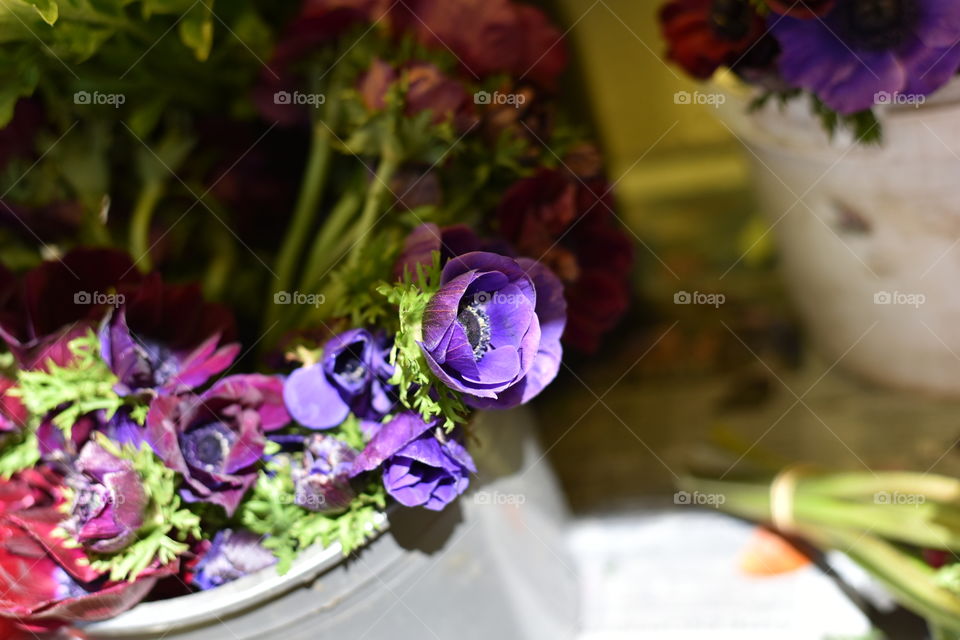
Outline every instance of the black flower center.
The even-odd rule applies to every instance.
[[[475,300],[462,307],[458,315],[458,321],[465,333],[473,352],[474,358],[478,361],[490,348],[491,334],[490,319],[481,301]]]
[[[361,382],[366,375],[367,369],[362,358],[362,351],[365,343],[359,342],[351,345],[340,353],[335,360],[335,370],[337,375],[349,382]]]
[[[750,32],[755,15],[747,0],[714,0],[710,9],[709,21],[716,35],[723,39],[736,42],[747,37]]]
[[[883,50],[897,47],[903,43],[915,24],[918,14],[916,0],[855,0],[851,2],[839,3],[836,9],[853,46],[867,50]]]
[[[232,434],[226,426],[220,423],[214,423],[199,427],[185,434],[181,444],[186,461],[190,466],[210,472],[215,472],[221,470],[232,446]]]

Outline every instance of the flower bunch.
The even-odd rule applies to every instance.
[[[814,0],[791,2],[778,0],[669,0],[659,12],[663,33],[668,45],[667,56],[696,78],[706,79],[723,65],[763,90],[758,105],[773,95],[785,99],[804,92],[814,98],[814,107],[830,130],[842,122],[853,126],[858,137],[868,141],[880,138],[874,111],[881,106],[923,103],[926,97],[945,85],[960,69],[960,7],[948,0]]]
[[[241,1],[217,14],[203,3],[187,10],[173,2],[93,3],[60,12],[56,1],[0,8],[0,22],[15,20],[36,35],[0,43],[0,61],[19,74],[0,102],[0,210],[0,253],[0,538],[0,623],[34,631],[113,616],[145,598],[214,588],[258,570],[286,571],[306,547],[318,544],[352,552],[376,534],[388,504],[440,511],[464,493],[479,470],[469,450],[476,411],[508,409],[534,400],[559,374],[565,347],[593,353],[626,310],[633,253],[617,218],[598,152],[558,106],[557,90],[568,56],[560,31],[541,10],[513,0],[305,0],[276,11]],[[89,79],[120,75],[120,81],[98,87]],[[50,51],[65,57],[48,65]],[[92,38],[89,24],[106,30]]]

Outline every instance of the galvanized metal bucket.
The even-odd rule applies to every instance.
[[[562,495],[535,437],[531,414],[524,409],[479,416],[477,427],[478,442],[472,449],[480,473],[467,494],[440,514],[418,509],[395,508],[383,519],[384,531],[356,555],[344,559],[339,548],[313,548],[304,553],[284,577],[271,568],[213,590],[172,599],[141,604],[118,617],[83,627],[82,632],[91,640],[185,640],[282,638],[288,640],[325,638],[380,639],[428,638],[561,640],[574,637],[578,626],[577,581],[562,537],[568,516]]]

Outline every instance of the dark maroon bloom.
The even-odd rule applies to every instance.
[[[19,473],[8,481],[0,483],[0,615],[14,619],[21,628],[37,631],[51,629],[73,622],[100,620],[112,617],[133,606],[149,593],[159,577],[177,571],[177,562],[165,567],[148,569],[132,582],[111,582],[90,567],[83,549],[66,547],[65,541],[54,533],[61,522],[64,497],[60,487],[60,476],[41,467]]]
[[[129,294],[123,307],[110,315],[100,329],[101,355],[119,379],[118,392],[123,395],[148,388],[165,394],[201,387],[207,380],[229,367],[239,351],[239,344],[234,343],[218,348],[222,337],[231,338],[235,332],[233,319],[228,310],[220,305],[204,302],[198,285],[171,285],[162,283],[158,275],[151,273],[140,287]]]
[[[385,488],[392,497],[405,506],[423,506],[428,509],[439,511],[465,491],[469,484],[470,474],[477,471],[471,456],[463,446],[453,435],[445,433],[434,424],[427,424],[417,414],[406,412],[398,415],[382,427],[355,461],[352,474],[356,475],[382,468]]]
[[[405,239],[404,246],[395,266],[394,275],[397,280],[402,278],[405,271],[415,277],[417,265],[431,266],[434,252],[439,252],[441,266],[454,256],[484,249],[483,243],[470,227],[463,225],[454,225],[441,229],[434,223],[425,223],[415,228]]]
[[[837,0],[766,0],[766,3],[773,12],[779,14],[802,19],[812,19],[827,14],[833,7]]]
[[[282,400],[282,383],[278,378],[261,375],[237,375],[222,379],[201,395],[159,396],[152,402],[147,419],[147,439],[159,457],[171,468],[184,476],[181,494],[188,502],[208,502],[223,506],[228,515],[232,515],[245,493],[256,482],[257,472],[256,464],[263,454],[265,432],[278,429],[290,421]]]
[[[66,346],[70,339],[81,336],[121,299],[117,293],[139,283],[142,277],[126,253],[107,249],[81,249],[73,249],[60,260],[47,261],[25,274],[22,279],[10,281],[9,275],[0,274],[0,335],[23,368],[35,368],[51,358],[61,364],[68,353]]]
[[[367,108],[373,111],[382,110],[386,105],[386,96],[391,87],[400,80],[406,88],[404,98],[406,115],[415,116],[426,111],[430,111],[434,123],[452,121],[457,130],[466,131],[476,122],[472,97],[460,82],[449,77],[434,65],[426,62],[411,62],[398,71],[381,60],[375,59],[369,70],[360,79],[358,86],[362,100]]]
[[[721,66],[735,66],[763,35],[765,30],[764,20],[757,13],[749,0],[671,0],[660,10],[660,20],[663,34],[668,46],[667,58],[675,62],[694,77],[704,79],[708,78]]]
[[[129,461],[117,458],[94,442],[88,442],[81,451],[67,480],[74,492],[69,519],[65,526],[84,547],[97,553],[114,553],[124,548],[136,539],[137,531],[144,525],[144,515],[148,500],[142,481]]]
[[[613,208],[607,183],[599,176],[585,179],[561,171],[543,169],[531,177],[520,180],[509,189],[501,202],[497,215],[501,233],[520,253],[546,265],[563,281],[568,305],[568,322],[563,341],[589,354],[599,347],[601,336],[617,324],[629,305],[631,271],[633,259],[631,242],[613,219]]]
[[[507,0],[450,0],[442,2],[431,0],[408,0],[403,3],[412,15],[407,16],[405,22],[420,42],[439,50],[450,50],[465,68],[468,75],[482,76],[505,73],[519,80],[528,80],[548,88],[553,88],[559,75],[567,65],[568,53],[561,33],[539,9]]]
[[[261,544],[261,538],[250,531],[227,529],[217,532],[213,539],[196,564],[191,582],[202,590],[211,589],[276,564],[276,557]]]
[[[339,439],[323,434],[315,434],[308,437],[304,445],[303,467],[293,469],[293,479],[295,487],[295,504],[314,512],[334,513],[347,509],[355,496],[355,492],[350,483],[350,474],[358,452]]]

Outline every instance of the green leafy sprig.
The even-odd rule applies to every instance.
[[[442,417],[444,429],[451,430],[456,424],[465,422],[468,412],[460,394],[443,384],[429,368],[419,345],[422,340],[422,319],[428,302],[439,289],[441,269],[439,252],[434,252],[432,264],[428,266],[417,264],[415,277],[405,272],[403,282],[393,285],[383,284],[378,289],[390,302],[398,307],[400,324],[391,353],[391,362],[395,367],[395,372],[389,383],[397,385],[401,402],[404,406],[419,413],[426,422]]]
[[[97,554],[91,560],[91,566],[95,569],[108,574],[111,580],[134,580],[144,570],[154,564],[162,566],[174,560],[189,549],[188,538],[198,539],[202,536],[200,516],[183,507],[177,489],[179,483],[176,472],[164,465],[147,446],[138,449],[128,443],[122,448],[101,433],[97,433],[97,443],[116,457],[129,460],[140,478],[149,500],[144,519],[144,523],[137,535],[137,541],[115,554]]]
[[[355,498],[347,510],[338,514],[317,513],[294,504],[295,488],[292,477],[292,465],[297,461],[288,455],[274,460],[261,473],[250,497],[241,508],[242,524],[251,531],[264,537],[263,545],[278,558],[277,570],[281,575],[287,572],[300,552],[316,543],[326,547],[338,542],[345,557],[364,544],[379,528],[380,515],[385,507],[385,492],[381,483],[371,481],[370,485]]]
[[[73,357],[65,367],[48,360],[47,370],[21,371],[18,375],[18,389],[11,392],[20,397],[25,407],[33,416],[45,416],[51,413],[53,422],[69,438],[74,423],[83,415],[100,410],[105,410],[107,419],[111,418],[126,402],[113,390],[118,379],[100,357],[99,340],[91,329],[86,335],[73,340],[67,345]]]

